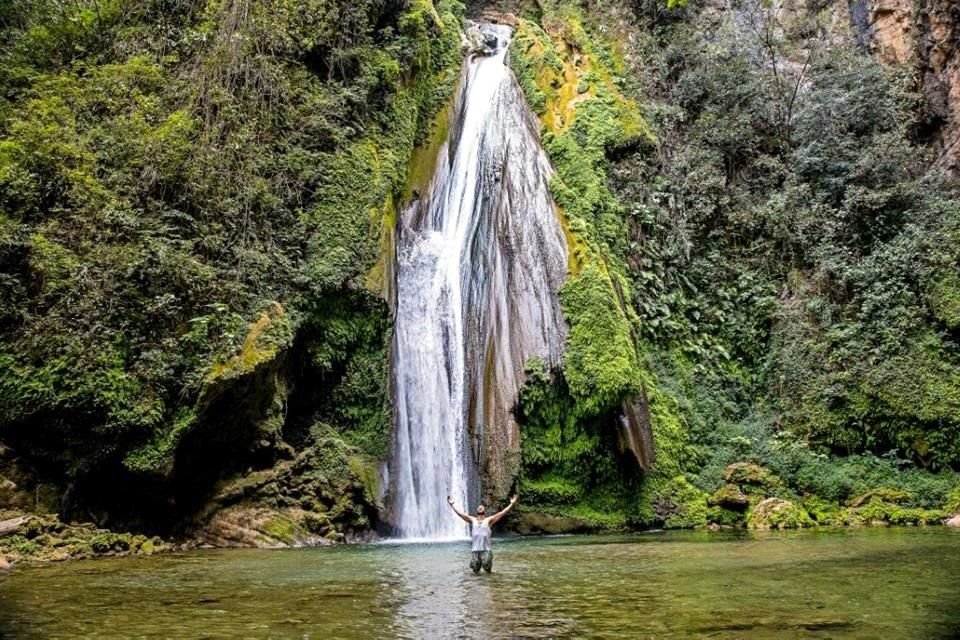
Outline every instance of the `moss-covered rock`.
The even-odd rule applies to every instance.
[[[806,527],[816,525],[804,508],[791,501],[778,498],[765,498],[749,510],[747,517],[748,527],[752,529],[782,529]]]
[[[203,543],[219,546],[241,546],[274,547],[326,544],[332,541],[362,537],[376,526],[379,490],[375,462],[344,442],[336,431],[327,425],[318,424],[312,428],[308,441],[294,459],[278,461],[273,467],[237,476],[224,483],[201,515],[194,536]]]
[[[877,488],[852,498],[848,505],[855,508],[878,499],[882,503],[896,504],[905,504],[909,502],[911,498],[911,493],[899,489],[885,488]]]
[[[545,513],[522,511],[516,517],[513,530],[522,535],[559,534],[567,534],[588,531],[592,529],[588,522],[580,518],[569,516],[559,516]]]
[[[312,531],[305,521],[304,514],[295,508],[274,509],[254,504],[240,504],[217,511],[197,534],[197,538],[203,543],[221,547],[255,547],[268,548],[325,545],[327,541]]]
[[[887,491],[882,491],[865,502],[861,501],[858,505],[842,510],[836,519],[836,523],[851,526],[919,525],[938,524],[947,516],[947,512],[940,510],[933,510],[914,507],[907,507],[884,499],[884,495],[891,495]],[[892,497],[900,497],[898,492],[894,492]]]
[[[808,495],[803,498],[801,503],[803,507],[817,524],[826,525],[837,525],[842,524],[842,512],[841,508],[837,503],[826,500],[817,496]]]
[[[782,483],[778,477],[767,469],[757,464],[746,462],[739,462],[730,465],[723,471],[723,477],[728,483],[736,485],[743,485],[755,487],[761,487],[766,489],[782,485]]]
[[[735,484],[726,484],[713,493],[709,501],[711,505],[719,506],[734,511],[745,511],[749,505],[750,501],[750,497],[746,494]]]
[[[153,553],[174,549],[175,545],[158,537],[148,538],[144,535],[100,529],[90,523],[75,524],[62,522],[56,514],[25,514],[7,511],[0,513],[7,522],[15,521],[20,522],[15,530],[0,537],[0,554],[12,561],[56,561],[103,556],[115,556]]]

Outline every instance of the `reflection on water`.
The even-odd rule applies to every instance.
[[[953,638],[960,632],[960,532],[939,528],[722,535],[690,532],[613,537],[578,537],[496,542],[493,575],[474,575],[468,568],[468,544],[380,545],[282,551],[218,551],[16,568],[0,580],[0,632],[4,637],[191,638],[757,638]]]

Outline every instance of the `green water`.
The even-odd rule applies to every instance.
[[[943,528],[899,528],[755,534],[660,533],[615,537],[574,537],[495,541],[494,574],[474,576],[468,569],[467,545],[375,545],[279,551],[251,550],[208,551],[149,557],[72,562],[45,566],[18,566],[0,581],[0,631],[5,637],[196,638],[754,638],[951,638],[960,634],[960,532]]]

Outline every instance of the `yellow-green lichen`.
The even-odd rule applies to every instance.
[[[289,319],[280,303],[274,302],[263,311],[255,322],[250,324],[239,353],[223,361],[218,360],[213,363],[207,378],[208,383],[218,380],[236,378],[251,372],[260,365],[273,359],[281,348],[286,347],[292,338],[292,327]]]

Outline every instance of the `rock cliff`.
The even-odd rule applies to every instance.
[[[935,152],[935,164],[955,178],[960,170],[960,46],[960,5],[952,0],[923,0],[919,3],[908,0],[871,0],[868,7],[868,47],[875,57],[886,64],[907,66],[915,70],[926,104],[923,126],[925,134],[929,136]]]

